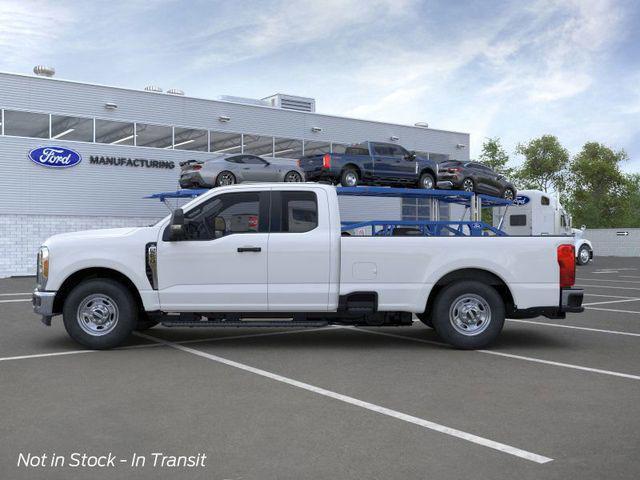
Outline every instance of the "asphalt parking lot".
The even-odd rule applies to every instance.
[[[508,321],[499,342],[486,351],[458,351],[439,344],[434,332],[418,323],[410,328],[326,328],[310,330],[250,329],[151,329],[120,350],[95,352],[84,350],[69,339],[58,316],[47,329],[30,310],[31,278],[0,280],[0,399],[0,477],[4,479],[34,478],[343,479],[565,479],[640,478],[640,259],[602,257],[586,267],[578,267],[577,284],[585,288],[586,311],[563,320]],[[69,455],[73,452],[114,455],[125,460],[136,454],[148,460],[143,468],[124,462],[106,468],[17,467],[19,453]],[[205,467],[154,467],[149,464],[153,452],[175,455],[207,454]]]

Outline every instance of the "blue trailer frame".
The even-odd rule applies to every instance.
[[[436,212],[436,218],[428,221],[420,220],[373,220],[358,222],[341,222],[343,234],[348,235],[348,231],[358,228],[371,228],[372,236],[394,236],[400,233],[399,229],[406,229],[401,235],[406,235],[407,231],[424,236],[487,236],[492,234],[496,236],[507,236],[499,227],[494,227],[480,220],[480,213],[482,208],[506,207],[512,205],[512,201],[487,195],[470,192],[453,190],[429,190],[419,189],[359,186],[361,187],[336,187],[337,195],[342,196],[363,196],[430,199],[432,203],[432,207]],[[470,220],[439,220],[438,215],[438,201],[466,206],[465,211],[470,210]],[[170,208],[166,203],[166,199],[183,199],[194,198],[209,191],[209,189],[184,189],[173,192],[161,192],[143,197],[149,199],[158,199]]]

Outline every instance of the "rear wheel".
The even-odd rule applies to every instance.
[[[462,190],[464,191],[471,192],[475,191],[475,186],[474,181],[470,178],[465,178],[462,183]]]
[[[423,173],[420,178],[419,183],[419,188],[424,189],[434,189],[435,187],[435,181],[433,175],[429,173]]]
[[[353,167],[349,167],[344,169],[341,175],[341,180],[340,182],[342,186],[349,187],[354,187],[358,185],[359,181],[359,176],[357,171]]]
[[[591,252],[590,248],[586,245],[582,245],[579,249],[578,251],[577,260],[578,265],[586,265],[590,260],[591,256]]]
[[[112,279],[90,279],[82,282],[73,289],[65,300],[63,308],[63,320],[66,330],[72,338],[84,346],[94,349],[107,349],[121,345],[129,336],[137,323],[138,315],[136,303],[132,295],[126,287]]]
[[[478,281],[469,280],[452,283],[439,292],[434,302],[432,319],[435,330],[443,340],[455,347],[465,349],[473,349],[486,347],[495,340],[503,328],[505,316],[505,308],[503,300],[495,289]]]
[[[302,177],[300,173],[296,171],[291,171],[286,174],[284,178],[284,182],[303,182]]]
[[[215,182],[216,186],[222,186],[231,185],[236,183],[236,179],[232,172],[226,171],[222,171],[217,177]]]

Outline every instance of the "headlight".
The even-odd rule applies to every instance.
[[[37,284],[39,288],[44,289],[48,278],[49,270],[49,259],[50,257],[48,247],[42,246],[38,252],[37,263]]]

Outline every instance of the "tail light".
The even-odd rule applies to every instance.
[[[575,250],[574,245],[568,244],[564,244],[557,247],[557,260],[560,268],[559,275],[559,281],[561,289],[571,287],[575,284]]]
[[[461,171],[461,169],[456,167],[452,168],[445,169],[450,173],[457,173]]]
[[[202,169],[202,165],[198,164],[191,166],[192,171],[193,170],[198,170]]]
[[[301,167],[301,161],[302,160],[298,159],[296,161],[297,166],[300,167]]]
[[[327,153],[323,155],[323,168],[330,168],[331,166],[331,155]]]

